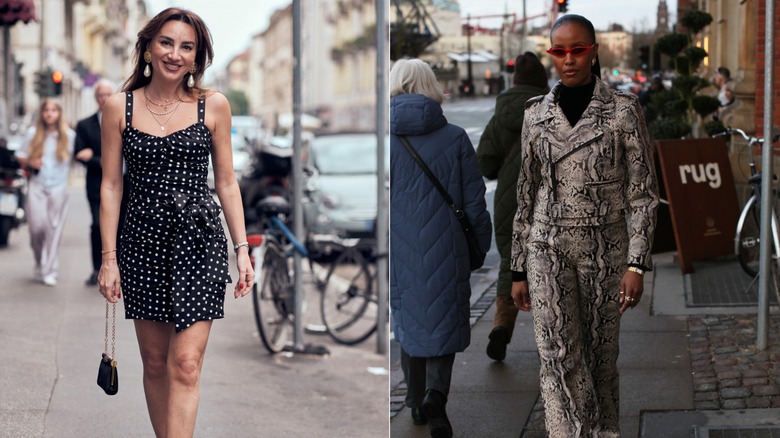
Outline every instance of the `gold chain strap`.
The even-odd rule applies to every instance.
[[[112,302],[112,323],[111,346],[111,359],[115,362],[115,344],[116,322],[116,304]],[[105,322],[105,333],[104,350],[108,355],[108,337],[109,315],[109,303],[110,302],[106,301]]]

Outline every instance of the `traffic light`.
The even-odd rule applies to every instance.
[[[54,95],[54,84],[52,78],[53,72],[49,69],[42,69],[34,73],[34,86],[36,94],[41,98],[49,97]]]
[[[556,0],[557,2],[558,8],[558,12],[561,13],[565,13],[567,12],[568,4],[568,0]]]
[[[648,45],[644,45],[640,46],[639,51],[640,68],[644,69],[648,69],[649,65],[649,63],[650,49]]]
[[[506,64],[505,72],[506,71],[508,73],[514,73],[515,69],[515,61],[513,60],[509,60]]]
[[[52,71],[51,78],[52,84],[52,96],[60,96],[62,93],[62,88],[63,74],[60,70]]]

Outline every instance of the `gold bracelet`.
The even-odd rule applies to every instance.
[[[105,254],[113,252],[116,252],[116,249],[112,249],[114,250],[101,251],[101,254]]]
[[[637,267],[633,266],[629,266],[627,269],[628,271],[636,273],[642,276],[644,275],[645,271]]]

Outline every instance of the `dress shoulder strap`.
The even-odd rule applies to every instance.
[[[133,91],[126,91],[126,127],[131,127],[133,108]]]
[[[198,120],[200,123],[204,123],[205,117],[205,97],[198,99]]]

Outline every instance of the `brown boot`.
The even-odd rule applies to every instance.
[[[511,337],[513,332],[518,311],[514,305],[511,296],[498,296],[496,300],[496,313],[494,319],[494,326],[489,336],[490,341],[487,346],[487,355],[492,359],[498,361],[504,360],[506,353],[506,346],[511,341]]]

